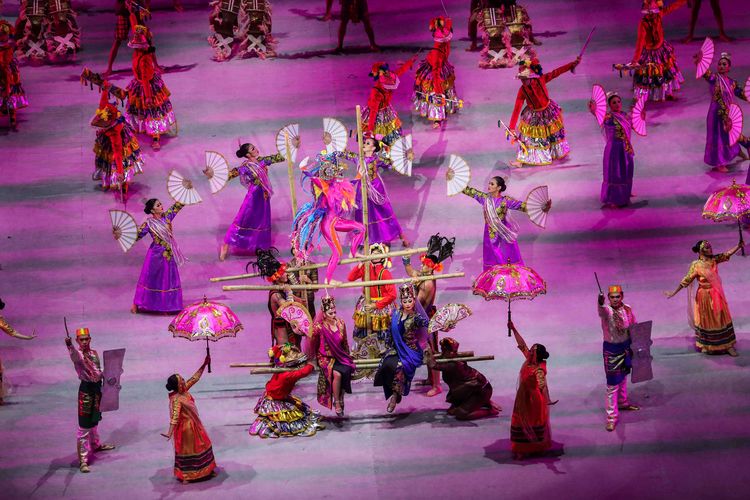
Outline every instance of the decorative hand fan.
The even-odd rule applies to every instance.
[[[348,140],[348,133],[346,128],[343,123],[336,119],[332,118],[324,118],[323,121],[324,130],[323,137],[323,141],[327,152],[330,153],[336,151],[344,151],[346,148]]]
[[[172,170],[169,175],[167,185],[168,191],[171,197],[176,201],[185,205],[190,205],[202,202],[202,199],[196,189],[194,188],[191,180],[184,177],[178,172],[176,170]]]
[[[715,50],[713,41],[708,36],[704,41],[699,53],[699,57],[696,68],[696,78],[699,79],[706,73],[712,62]]]
[[[114,238],[120,245],[123,251],[126,252],[133,246],[137,239],[138,228],[135,219],[126,211],[112,209],[109,211],[112,225],[112,231]]]
[[[462,304],[451,303],[439,308],[429,322],[428,330],[429,334],[438,331],[446,332],[452,330],[456,325],[460,321],[471,315],[472,311],[466,306]]]
[[[410,134],[403,137],[392,145],[391,149],[390,156],[394,169],[399,173],[406,176],[411,176],[414,157],[414,153],[412,147],[412,136]]]
[[[224,156],[217,152],[213,151],[205,151],[205,157],[206,167],[203,172],[209,180],[210,188],[212,195],[217,193],[226,186],[228,180],[229,166],[227,161]]]
[[[300,170],[305,170],[309,162],[310,158],[309,156],[306,156],[300,161],[299,166],[298,164]]]
[[[633,129],[638,135],[642,136],[646,136],[646,128],[644,107],[647,100],[647,96],[643,95],[636,103],[632,110],[631,115],[631,121]]]
[[[548,193],[548,185],[535,187],[528,195],[525,202],[528,215],[532,223],[544,229],[545,227],[548,214],[551,209],[551,200]]]
[[[599,125],[601,126],[603,123],[604,117],[606,113],[606,109],[607,103],[606,94],[604,88],[600,85],[594,84],[592,88],[592,95],[591,99],[594,103],[595,107],[594,114]]]
[[[276,312],[276,316],[284,319],[290,324],[294,332],[299,335],[310,336],[312,333],[312,325],[313,321],[307,308],[296,302],[293,301],[282,304]]]
[[[299,124],[293,123],[287,125],[281,129],[279,131],[276,136],[276,145],[278,153],[286,158],[286,146],[285,131],[289,138],[289,149],[291,162],[296,162],[297,152],[300,146],[301,142],[299,134]]]
[[[457,194],[467,187],[471,177],[471,173],[470,168],[464,159],[459,156],[451,154],[449,161],[449,166],[446,174],[447,186],[447,193],[449,197]]]
[[[730,146],[736,144],[742,132],[743,124],[743,114],[739,106],[735,104],[730,104],[728,116],[729,116],[730,123],[729,136]]]

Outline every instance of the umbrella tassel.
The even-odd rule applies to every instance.
[[[743,244],[744,242],[743,234],[742,229],[742,224],[740,220],[740,218],[738,218],[738,228],[739,232],[740,244]],[[741,255],[743,256],[747,255],[745,253],[744,246],[741,246]]]
[[[510,326],[511,320],[511,302],[509,299],[508,304],[508,323]],[[511,337],[511,329],[509,325],[508,328],[508,337]]]
[[[208,372],[211,373],[212,372],[211,367],[210,356],[210,352],[209,341],[207,337],[206,340],[206,350],[207,356],[209,359],[208,368]]]

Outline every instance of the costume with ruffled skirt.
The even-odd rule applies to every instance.
[[[127,120],[136,132],[154,136],[176,132],[176,121],[171,102],[169,98],[170,93],[156,69],[156,64],[153,54],[141,49],[135,49],[133,53],[133,69],[134,77],[127,87],[128,97]]]

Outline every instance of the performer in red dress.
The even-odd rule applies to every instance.
[[[139,24],[144,24],[146,20],[150,19],[150,0],[116,0],[115,10],[116,20],[116,24],[113,44],[109,55],[107,68],[102,76],[108,76],[112,74],[114,62],[122,42],[127,41],[132,28],[131,24],[131,16],[135,16],[136,20],[132,25]]]
[[[401,121],[391,103],[393,92],[400,84],[399,77],[411,69],[416,59],[416,55],[393,72],[385,62],[375,62],[369,75],[375,82],[369,96],[367,104],[362,114],[365,131],[371,132],[377,138],[388,146],[392,145],[402,136]]]
[[[14,56],[15,43],[13,38],[15,31],[12,25],[6,21],[0,19],[0,115],[7,115],[10,120],[10,126],[12,130],[17,130],[17,120],[16,111],[27,106],[28,102],[22,85],[18,63]]]

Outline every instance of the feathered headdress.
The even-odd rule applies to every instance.
[[[382,61],[377,61],[379,62],[374,63],[369,74],[369,76],[373,78],[376,82],[379,78],[379,73],[382,69],[382,71],[389,71],[389,66],[386,62]]]
[[[269,349],[268,353],[269,358],[276,367],[291,367],[299,365],[307,361],[307,357],[297,347],[290,343],[286,343],[282,345],[276,345]]]
[[[263,249],[256,249],[256,261],[249,262],[246,266],[246,272],[251,265],[263,277],[268,281],[272,283],[276,282],[286,271],[287,265],[279,261],[276,257],[278,254],[278,250],[272,247],[267,250]]]
[[[543,73],[542,67],[538,59],[536,57],[532,58],[525,58],[520,60],[518,64],[519,69],[516,78],[539,78]]]
[[[420,259],[422,264],[437,272],[439,272],[443,270],[442,262],[450,257],[452,259],[455,245],[455,237],[451,238],[443,237],[442,238],[439,233],[431,236],[428,242],[428,248],[426,253],[422,255]]]

